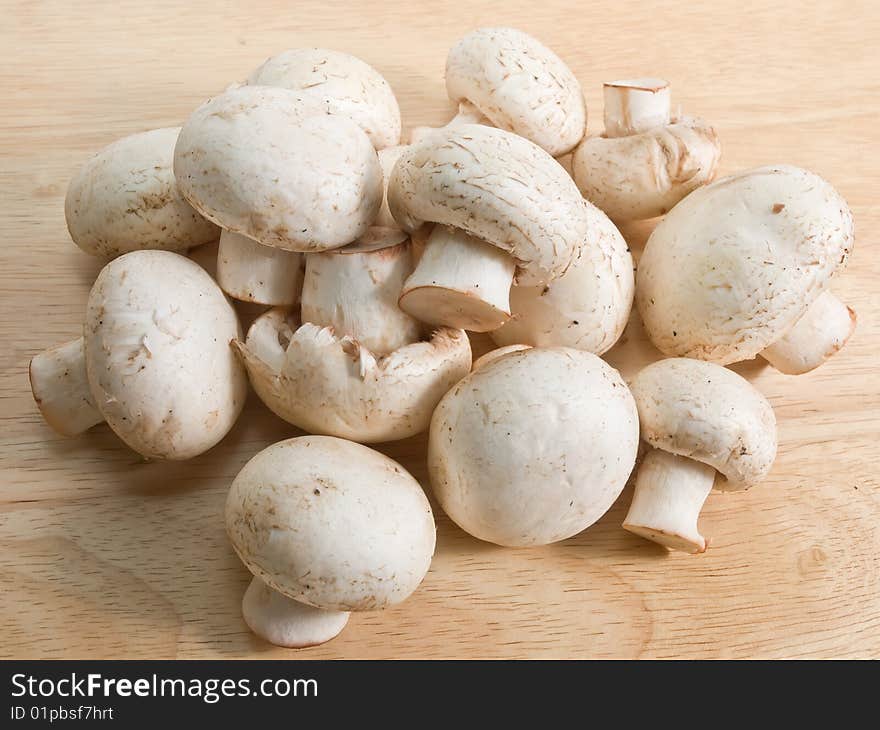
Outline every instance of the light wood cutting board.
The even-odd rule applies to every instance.
[[[509,2],[379,3],[287,2],[5,2],[0,9],[0,89],[4,103],[0,121],[0,337],[0,657],[271,657],[880,657],[880,375],[880,248],[880,178],[877,174],[880,6],[870,1],[825,3],[808,10],[798,2],[619,3]],[[770,398],[779,420],[779,458],[767,482],[745,494],[710,495],[701,523],[713,546],[704,556],[672,555],[619,529],[632,490],[594,527],[569,541],[543,548],[512,550],[481,543],[464,534],[438,511],[438,549],[429,576],[409,602],[383,613],[355,615],[343,635],[323,647],[297,652],[275,649],[252,637],[239,617],[240,598],[249,578],[225,539],[222,512],[227,487],[242,464],[264,446],[297,433],[251,397],[241,421],[219,447],[185,464],[143,463],[102,425],[73,441],[57,436],[45,426],[29,396],[27,361],[42,348],[77,336],[89,288],[101,265],[70,243],[63,217],[64,189],[80,162],[99,148],[125,134],[180,123],[196,105],[280,50],[303,45],[333,47],[356,54],[382,70],[398,94],[406,126],[443,123],[451,111],[442,80],[446,50],[466,30],[486,24],[515,25],[539,37],[568,61],[585,87],[593,132],[601,126],[601,81],[619,76],[658,75],[671,79],[676,104],[715,123],[724,143],[723,173],[777,161],[804,166],[826,177],[845,195],[855,214],[858,241],[849,268],[833,288],[860,316],[858,329],[845,351],[814,373],[792,379],[752,361],[735,367]],[[635,320],[608,359],[628,376],[656,357]],[[426,484],[423,436],[381,448]],[[651,226],[634,226],[626,232],[636,253]],[[477,354],[486,348],[485,338],[474,338]]]

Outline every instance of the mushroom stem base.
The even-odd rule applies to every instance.
[[[640,133],[652,128],[669,124],[670,120],[670,93],[669,84],[662,79],[650,78],[638,78],[604,83],[604,113],[605,137],[622,137]]]
[[[238,300],[273,306],[292,306],[299,301],[303,278],[303,254],[271,247],[259,243],[242,235],[224,230],[221,235],[217,260],[217,281],[225,293]]]
[[[699,532],[697,525],[699,514],[706,499],[713,486],[716,472],[713,468],[702,463],[654,448],[645,457],[637,472],[635,489],[631,506],[623,524],[624,529],[665,546],[670,549],[699,554],[707,549],[707,541]]]
[[[508,254],[485,242],[452,227],[437,225],[431,233],[418,266],[405,283],[399,302],[400,308],[417,319],[428,324],[480,332],[492,331],[505,323],[510,317],[509,297],[515,269],[514,261]]]
[[[274,645],[290,648],[303,648],[324,643],[338,635],[347,624],[350,614],[346,612],[319,609],[289,598],[271,588],[258,577],[254,577],[245,593],[242,603],[242,612],[245,622],[254,633]]]
[[[86,372],[83,337],[49,349],[35,356],[29,364],[29,378],[34,399],[48,425],[63,436],[75,436],[104,421],[104,417],[96,408],[89,386]]]
[[[773,367],[785,374],[795,375],[805,373],[818,367],[843,347],[855,329],[856,321],[856,314],[829,291],[824,291],[785,336],[760,353]]]

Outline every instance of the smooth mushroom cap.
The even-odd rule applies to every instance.
[[[777,447],[777,435],[775,415],[768,400],[746,380],[732,371],[714,363],[685,358],[672,358],[655,362],[639,372],[630,386],[638,408],[642,439],[655,448],[704,463],[715,468],[723,477],[716,479],[716,488],[726,491],[746,489],[760,481],[767,475],[775,459]]]
[[[475,371],[507,355],[525,350],[530,349],[530,345],[516,344],[511,344],[488,351],[474,361],[471,370]]]
[[[350,616],[350,612],[332,611],[320,609],[290,598],[271,588],[259,578],[255,576],[249,585],[242,600],[242,616],[248,627],[258,636],[275,645],[290,648],[303,648],[324,643],[338,635],[346,625]]]
[[[442,396],[471,369],[470,343],[465,331],[439,328],[428,341],[408,344],[379,359],[349,336],[339,337],[333,330],[307,323],[300,326],[284,309],[273,309],[257,319],[249,330],[246,343],[234,342],[233,346],[247,367],[252,385],[263,402],[281,418],[309,432],[333,435],[365,443],[375,443],[405,438],[427,429],[434,408]]]
[[[271,445],[252,458],[235,477],[226,502],[226,527],[235,551],[253,574],[287,597],[325,610],[356,611],[380,609],[403,601],[418,587],[428,570],[435,547],[435,526],[430,505],[417,481],[397,463],[374,450],[352,442],[325,436],[302,436]]]
[[[559,277],[546,285],[534,287],[514,286],[510,292],[511,319],[490,335],[497,345],[520,343],[542,347],[565,346],[601,354],[610,349],[622,334],[629,318],[635,289],[632,256],[624,238],[606,215],[591,205],[587,207],[591,218],[589,238],[582,242],[570,267]]]
[[[180,127],[158,129],[129,136],[112,143],[87,161],[70,182],[65,199],[65,217],[71,238],[82,250],[94,255],[113,257],[135,250],[152,249],[181,251],[219,238],[219,229],[190,206],[178,189],[172,169],[174,149]]]
[[[853,218],[844,200],[830,184],[811,172],[788,165],[764,167],[726,177],[691,193],[669,213],[651,234],[639,263],[636,286],[636,303],[652,342],[665,354],[692,357],[724,364],[750,359],[785,334],[826,288],[832,275],[844,264],[853,246]]]
[[[568,348],[531,349],[508,354],[474,371],[454,387],[440,402],[431,421],[428,454],[428,467],[434,493],[445,512],[465,531],[483,540],[509,546],[548,544],[575,535],[598,520],[609,508],[621,492],[634,465],[638,444],[638,417],[632,396],[618,373],[593,354]]]
[[[714,129],[701,119],[681,118],[668,125],[621,137],[596,136],[585,138],[576,148],[572,157],[572,175],[584,197],[600,208],[611,218],[618,221],[641,220],[663,215],[693,190],[712,181],[717,171],[721,153],[720,141]]]
[[[133,449],[147,458],[188,459],[210,449],[230,430],[241,410],[247,394],[247,373],[228,347],[230,341],[242,335],[235,310],[209,275],[196,263],[174,252],[140,251],[123,255],[103,267],[89,295],[84,329],[86,369],[95,404],[115,433]]]
[[[509,253],[518,265],[517,284],[535,285],[547,282],[562,274],[570,264],[578,245],[587,238],[590,219],[587,206],[572,179],[552,157],[536,145],[521,137],[499,129],[472,124],[440,129],[405,150],[394,167],[388,187],[388,204],[394,218],[405,230],[413,231],[426,222],[439,223],[458,228]]]
[[[531,140],[555,157],[566,154],[582,139],[586,126],[586,108],[580,85],[569,67],[551,50],[524,32],[507,27],[488,27],[475,30],[458,41],[449,52],[446,65],[446,84],[449,97],[456,102],[469,101],[496,126]]]
[[[285,89],[257,86],[236,87],[207,101],[193,113],[181,131],[175,150],[174,172],[183,195],[201,213],[225,229],[242,234],[263,244],[294,251],[320,251],[345,245],[365,233],[379,211],[383,193],[381,165],[367,135],[348,118],[316,113],[316,101]]]
[[[286,51],[270,58],[248,76],[247,84],[285,88],[314,98],[325,107],[326,113],[343,116],[352,120],[366,133],[377,150],[399,144],[401,132],[401,120],[398,102],[387,80],[375,69],[357,57],[339,51],[317,48],[299,48]]]

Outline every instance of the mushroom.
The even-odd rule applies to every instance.
[[[450,128],[463,124],[482,123],[484,116],[495,126],[528,139],[556,158],[571,151],[584,135],[586,126],[586,109],[580,85],[568,66],[553,52],[534,38],[519,30],[502,27],[488,27],[474,30],[456,43],[448,54],[445,74],[447,91],[451,100],[459,105],[459,113],[446,127]],[[414,142],[420,141],[434,131],[430,128],[417,128],[410,139]]]
[[[292,306],[300,301],[305,263],[303,254],[261,244],[240,234],[225,230],[221,234],[217,257],[217,282],[226,294],[238,300],[273,306]]]
[[[259,397],[279,417],[308,432],[331,435],[366,443],[403,439],[427,429],[435,405],[448,389],[469,372],[471,363],[470,343],[464,331],[439,327],[428,341],[408,344],[384,356],[377,356],[353,337],[339,335],[331,328],[309,323],[300,324],[292,310],[275,308],[257,318],[249,330],[245,342],[233,341],[233,347],[247,367],[251,382]]]
[[[402,602],[417,589],[429,569],[435,546],[435,526],[431,507],[417,481],[396,462],[371,449],[352,442],[325,436],[302,436],[277,443],[261,451],[244,466],[232,483],[225,509],[226,528],[235,551],[255,577],[245,595],[242,609],[246,623],[256,634],[273,643],[289,647],[309,646],[332,639],[345,626],[350,611],[379,610]]]
[[[548,284],[536,286],[513,286],[510,291],[511,319],[490,335],[497,345],[520,343],[543,347],[564,346],[585,350],[600,355],[610,349],[622,335],[630,315],[635,288],[632,256],[624,238],[605,214],[591,206],[590,236],[578,246],[573,262],[563,274]]]
[[[670,114],[669,83],[661,79],[642,78],[605,83],[604,135],[585,137],[575,150],[572,159],[572,175],[583,195],[616,221],[647,219],[664,214],[693,190],[712,181],[716,173],[721,153],[720,143],[714,129],[701,119]]]
[[[371,66],[351,55],[326,49],[303,48],[287,51],[270,59],[248,76],[247,85],[283,88],[298,93],[298,110],[303,116],[332,114],[350,119],[364,131],[379,154],[382,169],[393,166],[401,129],[400,113],[396,99],[387,81]],[[226,293],[238,299],[275,306],[292,306],[298,302],[298,293],[302,280],[302,255],[277,248],[261,247],[244,236],[226,231],[222,237],[218,260],[218,281]],[[382,226],[395,226],[385,204],[383,187],[383,203],[375,224]]]
[[[622,490],[633,467],[638,447],[638,416],[633,398],[619,374],[594,354],[569,348],[534,348],[504,355],[468,375],[442,398],[431,420],[428,450],[428,469],[434,493],[445,513],[464,530],[477,538],[505,546],[542,545],[569,538],[590,526],[608,510]]]
[[[726,365],[761,354],[783,373],[798,374],[814,369],[843,346],[855,327],[855,314],[826,290],[833,274],[843,266],[853,246],[853,221],[845,201],[830,184],[811,172],[784,164],[734,174],[691,193],[666,216],[649,237],[638,266],[636,303],[651,341],[666,355],[693,357]]]
[[[191,458],[209,449],[224,437],[240,414],[247,392],[246,373],[229,348],[229,341],[241,335],[236,313],[215,283],[198,264],[176,253],[160,251],[135,251],[119,257],[103,267],[89,295],[83,337],[35,356],[29,365],[32,393],[47,423],[63,435],[75,435],[104,420],[118,436],[135,451],[148,458],[181,460]]]
[[[86,162],[70,182],[65,199],[65,217],[71,238],[83,250],[92,255],[114,257],[134,250],[151,249],[181,251],[218,239],[219,229],[194,210],[178,190],[172,170],[173,152],[180,127],[153,130],[129,136],[112,143]]]
[[[509,318],[509,294],[515,271],[518,284],[528,286],[544,285],[566,271],[580,243],[587,239],[597,211],[584,201],[570,177],[550,155],[526,139],[498,129],[477,125],[465,125],[439,130],[405,150],[395,166],[387,189],[390,211],[404,230],[415,231],[425,222],[436,223],[417,267],[404,286],[399,306],[420,321],[476,331],[495,330]]]
[[[770,402],[745,379],[720,365],[688,358],[673,358],[655,362],[639,372],[630,387],[638,409],[642,437],[653,449],[647,453],[638,469],[632,503],[623,525],[627,530],[672,549],[693,553],[703,552],[708,544],[696,526],[700,511],[714,483],[722,491],[744,490],[761,481],[771,469],[777,450],[776,420]]]
[[[364,234],[375,218],[382,200],[383,186],[380,163],[367,135],[353,122],[341,116],[315,115],[316,102],[286,89],[258,86],[244,86],[228,90],[199,107],[183,127],[175,147],[174,170],[181,193],[197,210],[223,228],[271,246],[292,251],[321,251],[346,245]]]
[[[410,242],[407,235],[400,230],[373,228],[357,243],[327,252],[307,255],[301,314],[302,321],[325,327],[331,327],[341,335],[348,335],[377,355],[384,355],[421,339],[421,324],[398,308],[397,303],[404,281],[413,270]]]
[[[485,353],[473,362],[471,370],[475,371],[483,367],[508,354],[530,349],[530,345],[516,344],[500,347]]]

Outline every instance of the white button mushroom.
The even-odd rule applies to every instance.
[[[366,133],[377,150],[383,171],[393,165],[401,128],[400,113],[396,99],[387,81],[375,69],[352,55],[325,49],[303,48],[284,52],[268,60],[248,77],[248,85],[284,88],[298,93],[300,113],[319,115],[332,114],[350,119]],[[297,303],[302,282],[302,256],[294,252],[272,247],[264,247],[241,235],[224,231],[218,256],[218,282],[227,294],[241,300],[276,306],[291,306]],[[383,204],[375,224],[395,226],[385,204],[383,191]]]
[[[546,284],[567,270],[580,243],[588,239],[594,212],[561,166],[541,148],[523,138],[499,129],[476,125],[463,125],[438,131],[406,149],[394,167],[388,189],[389,208],[403,230],[414,231],[426,222],[443,224],[434,228],[418,266],[406,283],[399,303],[402,309],[423,322],[479,331],[495,330],[509,318],[509,293],[515,270],[518,284],[529,286]]]
[[[831,185],[813,173],[794,167],[782,165],[760,168],[723,178],[690,194],[670,212],[649,237],[637,271],[636,302],[651,341],[665,354],[691,357],[726,364],[763,355],[782,372],[796,374],[812,370],[844,345],[855,325],[855,314],[826,291],[833,274],[844,264],[853,246],[853,218],[844,200]]]
[[[219,233],[217,227],[197,213],[182,196],[177,187],[172,169],[174,146],[180,131],[180,127],[159,129],[129,136],[114,142],[89,160],[77,173],[69,185],[65,200],[65,217],[71,238],[81,249],[93,255],[113,257],[135,250],[150,249],[181,251],[218,239]]]
[[[254,456],[236,476],[227,498],[225,514],[227,531],[234,549],[255,577],[243,600],[243,614],[251,630],[271,642],[290,647],[307,646],[329,640],[345,627],[349,611],[379,610],[402,602],[415,591],[428,571],[435,547],[435,525],[430,505],[417,481],[397,463],[370,448],[334,437],[306,436],[274,444]]]
[[[670,117],[669,84],[663,80],[647,78],[605,83],[605,135],[586,137],[575,150],[572,159],[572,174],[583,195],[616,221],[647,219],[664,214],[693,190],[712,181],[716,173],[721,151],[719,140],[713,128],[701,119],[680,116]]]
[[[300,324],[290,310],[272,309],[257,319],[250,328],[245,343],[234,341],[233,346],[247,367],[254,390],[267,406],[281,418],[308,432],[337,436],[365,443],[399,440],[427,429],[434,408],[442,396],[471,369],[470,343],[465,331],[439,328],[427,342],[418,342],[401,347],[385,356],[377,357],[351,336],[338,336],[333,329],[309,323]]]
[[[449,98],[459,104],[459,114],[447,126],[481,122],[484,116],[495,126],[526,138],[556,157],[569,153],[585,134],[586,110],[580,85],[571,70],[557,55],[534,38],[519,30],[502,27],[488,27],[475,30],[458,41],[448,53],[445,76]],[[433,130],[420,128],[414,131],[412,142],[419,141]]]
[[[410,240],[401,230],[374,228],[357,243],[327,252],[307,255],[301,314],[302,321],[325,327],[332,327],[337,334],[350,336],[376,355],[384,355],[421,339],[421,324],[398,308],[398,301],[404,282],[413,270]]]
[[[479,368],[461,381],[440,402],[431,421],[428,454],[429,473],[434,493],[446,514],[463,529],[478,538],[505,546],[541,545],[565,539],[589,527],[607,511],[621,492],[634,465],[638,444],[638,417],[632,396],[619,374],[594,354],[569,348],[533,349],[509,353]]]
[[[64,435],[75,435],[104,420],[129,447],[148,458],[188,459],[210,449],[230,430],[240,412],[247,394],[246,373],[230,349],[229,342],[240,335],[240,327],[234,310],[209,275],[193,261],[172,252],[139,251],[122,255],[103,268],[89,294],[83,338],[35,356],[29,368],[33,395],[49,425]]]
[[[474,361],[472,367],[473,372],[509,354],[525,350],[530,349],[530,345],[517,344],[513,344],[494,349],[487,352]]]
[[[686,358],[673,358],[656,362],[641,370],[630,386],[638,408],[642,439],[652,446],[639,467],[632,504],[623,525],[625,529],[673,549],[693,553],[703,552],[708,544],[696,526],[700,511],[717,478],[719,490],[732,491],[746,489],[762,480],[771,469],[777,450],[776,420],[770,403],[748,381],[720,365]]]
[[[621,336],[630,316],[635,287],[632,256],[624,238],[604,213],[590,205],[590,235],[579,245],[573,262],[563,274],[546,285],[512,287],[510,291],[511,318],[489,336],[499,345],[522,343],[540,347],[566,346],[585,350],[600,355],[610,349]]]
[[[383,185],[381,166],[368,137],[355,123],[344,117],[314,114],[315,101],[290,90],[260,86],[236,87],[210,100],[197,109],[183,127],[175,147],[174,170],[180,191],[196,209],[225,229],[242,234],[261,243],[292,251],[320,251],[348,244],[366,232],[376,216],[382,201]]]

